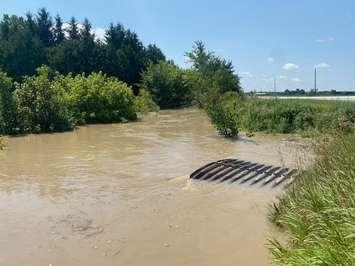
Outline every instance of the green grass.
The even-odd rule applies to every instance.
[[[249,131],[264,131],[276,133],[302,133],[310,131],[328,132],[334,129],[348,130],[355,119],[355,103],[351,102],[329,101],[295,100],[283,99],[285,100],[271,99],[259,99],[251,98],[242,105],[242,115],[241,126]]]
[[[355,133],[338,135],[317,147],[318,158],[313,167],[301,173],[297,181],[281,198],[270,215],[271,220],[283,228],[288,238],[288,244],[282,245],[276,240],[270,241],[270,249],[274,258],[274,262],[279,265],[355,265]]]
[[[209,116],[220,134],[229,137],[233,137],[237,135],[239,131],[255,132],[262,131],[272,133],[300,133],[304,135],[313,135],[313,133],[326,133],[339,130],[346,132],[351,130],[352,126],[355,122],[355,102],[307,100],[275,99],[263,99],[251,97],[242,97],[231,94],[216,97],[208,103],[206,109]]]

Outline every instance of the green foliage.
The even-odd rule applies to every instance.
[[[52,85],[53,74],[48,67],[42,67],[37,70],[37,75],[32,77],[26,77],[23,83],[17,85],[15,92],[15,97],[19,127],[22,132],[44,132],[63,131],[72,128],[71,118],[68,109],[68,103],[65,101],[64,92],[61,87],[55,86]]]
[[[301,173],[297,181],[281,198],[271,215],[272,220],[286,230],[289,240],[287,245],[283,245],[276,240],[272,240],[270,247],[273,254],[275,263],[281,265],[355,265],[355,181],[355,133],[332,136],[329,142],[322,143],[318,148],[318,159],[312,168]]]
[[[217,56],[214,53],[207,51],[204,45],[201,41],[197,41],[191,52],[186,53],[187,56],[192,64],[192,69],[187,73],[186,78],[187,83],[191,88],[192,93],[195,100],[200,106],[203,106],[207,99],[209,93],[217,91],[222,94],[229,91],[241,93],[240,81],[238,76],[234,73],[234,69],[231,61],[228,61]]]
[[[35,69],[46,61],[44,47],[37,35],[32,25],[34,21],[27,21],[21,17],[4,15],[3,19],[0,23],[0,67],[5,71],[13,78],[19,81],[23,75],[31,75],[35,73]]]
[[[150,44],[150,45],[147,46],[146,51],[146,59],[148,64],[151,63],[156,64],[160,62],[160,61],[164,61],[166,60],[165,56],[159,48],[155,45]]]
[[[174,108],[178,107],[183,106],[189,103],[190,92],[188,88],[184,82],[184,72],[177,66],[171,63],[163,61],[158,62],[160,63],[154,65],[150,64],[147,69],[142,75],[142,80],[140,84],[140,87],[147,90],[151,92],[154,100],[161,108]]]
[[[78,75],[74,77],[69,76],[65,77],[58,81],[62,85],[64,82],[68,96],[68,101],[71,111],[72,109],[76,120],[82,123],[98,123],[121,122],[136,120],[137,118],[134,107],[134,96],[130,87],[115,78],[110,78],[100,72],[98,73],[93,73],[86,77],[83,75]]]
[[[209,117],[216,128],[220,134],[226,137],[236,137],[238,134],[240,126],[240,119],[239,107],[241,102],[238,95],[232,92],[221,95],[218,93],[210,93],[208,101],[205,108]]]
[[[287,133],[304,132],[310,130],[316,130],[320,132],[327,132],[337,130],[343,127],[343,132],[351,128],[345,124],[353,124],[355,121],[355,104],[350,102],[319,101],[303,100],[276,100],[251,98],[245,102],[242,110],[243,116],[243,120],[242,127],[250,131],[264,131],[278,133]]]
[[[13,91],[13,85],[12,78],[8,77],[6,73],[0,71],[0,134],[10,134],[14,132],[16,127],[16,115],[15,106],[12,93]]]
[[[343,132],[352,132],[355,121],[355,104],[351,102],[317,101],[305,100],[283,100],[271,99],[245,98],[241,101],[239,96],[231,96],[231,98],[236,97],[235,101],[239,103],[234,111],[237,115],[233,118],[230,114],[231,110],[229,107],[232,100],[227,97],[221,97],[218,104],[209,105],[208,109],[208,113],[212,119],[213,124],[218,128],[225,127],[226,124],[231,124],[231,119],[235,119],[235,123],[239,128],[250,132],[257,131],[264,131],[272,133],[298,133],[307,134],[313,131],[322,133],[340,130]],[[222,113],[217,118],[212,118],[214,112]],[[221,108],[225,105],[227,109]]]
[[[135,98],[135,108],[136,112],[143,114],[150,112],[155,112],[159,111],[159,107],[154,101],[149,91],[142,89],[139,91],[139,95]]]
[[[131,88],[125,83],[120,81],[113,77],[108,77],[102,73],[93,73],[87,76],[83,74],[74,76],[70,74],[66,76],[61,75],[46,66],[37,69],[37,75],[24,78],[23,82],[19,83],[15,83],[15,90],[13,91],[14,86],[12,80],[4,73],[0,71],[0,134],[36,133],[62,131],[72,129],[75,125],[89,123],[104,123],[133,121],[137,119],[137,112],[142,113],[150,111],[157,111],[159,108],[154,102],[149,92],[142,90],[138,97],[134,96]]]
[[[26,75],[32,75],[36,73],[36,69],[42,65],[48,65],[55,70],[65,75],[69,73],[78,74],[102,71],[110,76],[114,76],[127,83],[135,86],[140,80],[140,75],[150,63],[156,63],[161,60],[165,60],[165,56],[157,46],[153,45],[144,46],[136,33],[126,29],[121,25],[111,26],[106,32],[105,41],[99,40],[91,32],[91,24],[86,18],[82,24],[84,29],[79,29],[79,23],[73,16],[64,35],[63,22],[59,14],[53,19],[45,8],[41,8],[35,16],[29,13],[24,17],[4,15],[0,23],[0,67],[17,81],[21,81],[22,77]],[[138,94],[138,89],[134,87],[136,94]]]

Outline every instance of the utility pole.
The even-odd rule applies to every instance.
[[[314,91],[316,95],[317,92],[317,69],[315,66],[314,75]]]
[[[274,82],[274,94],[276,97],[276,80],[275,76],[273,80]]]

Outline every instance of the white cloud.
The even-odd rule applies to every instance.
[[[321,43],[327,43],[335,41],[335,38],[333,37],[326,37],[328,38],[318,39],[317,38],[316,42]]]
[[[268,77],[266,78],[262,78],[262,81],[266,82],[270,83],[268,82],[273,82],[274,80],[274,78],[272,77]]]
[[[324,62],[322,62],[314,66],[317,68],[330,68],[331,67],[328,63]]]
[[[95,35],[95,39],[98,40],[104,41],[105,39],[106,30],[103,28],[97,27],[99,28],[93,28],[95,29],[91,30],[91,33]]]
[[[96,28],[91,29],[91,33],[95,35],[95,39],[98,40],[104,41],[105,39],[105,29],[103,28],[98,27]],[[64,24],[63,22],[62,28],[65,32],[64,33],[67,38],[69,37],[67,30],[68,30],[70,25],[68,25],[70,24],[65,22]],[[79,31],[83,29],[83,24],[79,23],[77,23],[77,26]]]
[[[278,79],[282,80],[286,80],[289,78],[287,77],[289,76],[282,75],[278,76]]]
[[[254,76],[249,72],[241,72],[239,73],[241,77],[246,78],[251,78]]]
[[[276,60],[272,57],[268,57],[267,60],[269,63],[274,63],[275,61]]]
[[[291,81],[294,82],[302,82],[302,80],[298,78],[292,78]]]
[[[295,64],[291,63],[286,63],[283,67],[284,70],[292,70],[299,69],[299,66]]]

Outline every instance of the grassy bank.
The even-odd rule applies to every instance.
[[[337,135],[318,147],[318,159],[312,168],[302,173],[296,183],[283,195],[278,204],[272,212],[271,219],[284,229],[289,238],[288,244],[283,245],[275,240],[271,242],[271,250],[276,264],[281,265],[355,265],[355,133],[345,135]]]
[[[240,130],[251,132],[263,131],[271,133],[297,133],[308,134],[316,132],[324,133],[338,130],[345,131],[350,131],[355,120],[355,102],[298,100],[262,99],[250,97],[243,97],[231,94],[224,94],[226,95],[212,97],[207,105],[206,109],[208,114],[219,133],[227,137],[233,137],[237,135]]]
[[[271,220],[285,231],[288,240],[286,244],[282,244],[276,240],[271,241],[270,249],[273,255],[274,262],[278,265],[355,265],[355,134],[354,130],[355,116],[355,103],[350,102],[300,100],[290,100],[260,99],[232,94],[211,96],[205,108],[211,120],[221,135],[228,137],[235,137],[240,130],[249,131],[261,131],[275,133],[298,133],[315,137],[316,142],[317,160],[311,168],[302,172],[297,180],[289,190],[284,193],[270,215]]]

